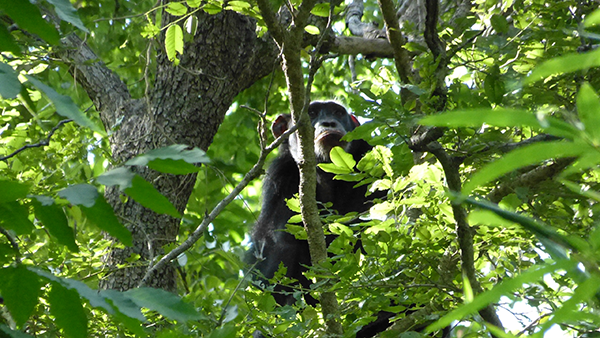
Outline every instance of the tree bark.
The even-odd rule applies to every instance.
[[[149,93],[148,99],[132,99],[124,83],[101,62],[89,63],[98,58],[76,35],[65,38],[64,45],[68,48],[60,56],[72,65],[74,76],[87,92],[99,112],[106,130],[110,132],[110,143],[115,163],[119,164],[146,151],[176,143],[188,144],[206,151],[235,96],[271,71],[277,58],[276,50],[270,41],[256,38],[254,19],[229,11],[224,11],[213,16],[199,11],[199,27],[193,42],[187,44],[179,66],[175,67],[167,58],[163,51],[158,52],[155,82]],[[133,235],[133,246],[128,248],[113,248],[105,258],[105,267],[109,273],[100,282],[100,288],[125,290],[138,286],[148,267],[148,263],[162,255],[164,245],[174,242],[178,233],[180,220],[166,215],[159,215],[129,199],[125,199],[117,187],[107,187],[105,196],[122,222],[130,229]],[[179,211],[183,212],[195,183],[195,175],[180,176],[163,174],[144,168],[139,168],[138,173],[165,195]],[[148,286],[172,290],[176,289],[176,278],[174,266],[168,266],[164,269],[157,271],[149,281]],[[126,263],[136,253],[140,259],[133,263]],[[170,17],[166,14],[163,21],[168,24]]]

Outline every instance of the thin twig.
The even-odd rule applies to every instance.
[[[50,145],[49,144],[50,140],[54,134],[61,126],[65,124],[74,121],[71,119],[66,119],[61,121],[54,127],[52,129],[49,133],[46,139],[42,140],[37,143],[33,144],[28,144],[18,149],[12,153],[6,156],[2,157],[0,157],[0,160],[5,161],[23,151],[29,148],[41,147]]]

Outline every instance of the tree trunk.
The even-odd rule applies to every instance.
[[[77,36],[69,36],[64,42],[70,49],[61,54],[64,60],[74,64],[72,70],[94,103],[110,136],[110,142],[114,160],[119,164],[149,150],[177,143],[207,149],[235,96],[272,70],[277,56],[273,43],[256,37],[254,20],[234,12],[224,11],[214,16],[198,11],[199,27],[193,42],[187,43],[179,66],[175,67],[167,58],[163,50],[158,52],[155,82],[148,99],[132,99],[124,83],[100,61],[90,65],[89,61],[98,59]],[[133,246],[129,248],[113,248],[105,258],[106,269],[109,273],[100,282],[100,288],[125,290],[138,286],[148,267],[148,262],[158,258],[164,253],[163,246],[175,241],[178,234],[180,220],[166,215],[159,215],[130,199],[125,199],[117,187],[107,187],[105,195],[117,215],[133,234]],[[171,175],[155,172],[146,168],[139,168],[138,173],[165,195],[179,211],[183,212],[195,183],[195,175]],[[154,274],[148,286],[172,290],[176,288],[175,270],[172,265]],[[130,257],[137,254],[140,260],[127,264]],[[165,14],[164,21],[167,25],[171,17]]]

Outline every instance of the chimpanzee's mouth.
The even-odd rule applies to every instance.
[[[336,130],[327,130],[322,132],[314,138],[316,143],[325,142],[330,142],[341,143],[341,139],[344,135],[340,132]]]

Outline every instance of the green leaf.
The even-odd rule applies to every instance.
[[[497,14],[491,15],[490,22],[495,31],[502,34],[508,33],[508,29],[509,27],[508,23],[506,19],[503,15]]]
[[[320,32],[319,28],[313,25],[308,25],[304,28],[306,32],[312,35],[319,35],[320,33]]]
[[[484,90],[490,101],[496,104],[501,104],[505,93],[505,88],[504,83],[501,77],[500,71],[498,66],[494,65],[489,72],[484,81]]]
[[[120,223],[114,213],[113,209],[105,200],[103,196],[98,196],[94,206],[89,208],[84,206],[81,207],[86,217],[99,228],[105,231],[122,242],[125,246],[132,246],[132,237],[131,232]]]
[[[173,2],[169,3],[165,10],[169,13],[175,16],[182,16],[186,14],[187,12],[187,7],[182,4],[183,3],[176,2]]]
[[[16,44],[14,39],[4,24],[0,22],[0,51],[7,51],[12,53],[18,56],[22,56],[21,51],[19,45]]]
[[[31,76],[26,75],[27,80],[40,90],[45,93],[48,98],[54,105],[57,113],[60,115],[71,119],[81,126],[86,127],[100,134],[105,135],[105,132],[88,118],[84,113],[82,113],[69,96],[60,95],[53,89]]]
[[[72,338],[87,338],[87,318],[85,313],[79,296],[76,291],[67,289],[59,284],[57,283],[53,283],[52,288],[49,294],[48,301],[50,304],[50,312],[52,316],[54,316],[56,324],[63,329],[65,336]]]
[[[203,1],[201,0],[186,0],[187,5],[192,8],[196,8],[200,6],[201,5]]]
[[[227,10],[228,9],[239,12],[243,12],[243,11],[251,8],[252,6],[251,4],[245,1],[241,1],[233,0],[234,1],[230,1],[226,4],[228,4]]]
[[[97,189],[93,186],[88,184],[79,184],[75,185],[72,185],[59,191],[57,194],[61,197],[68,200],[71,204],[76,205],[81,205],[87,207],[93,207],[96,201],[99,196]]]
[[[209,163],[210,161],[205,152],[200,149],[195,147],[191,149],[186,145],[177,144],[166,147],[154,149],[142,155],[136,157],[124,163],[131,166],[134,165],[143,166],[147,165],[152,169],[163,172],[176,174],[180,173],[184,174],[198,172],[199,168],[193,165],[195,163]]]
[[[585,28],[589,28],[596,25],[600,24],[600,9],[597,9],[590,14],[585,16],[584,25]]]
[[[0,204],[0,215],[3,215],[0,219],[0,225],[6,229],[12,230],[18,235],[22,235],[31,233],[35,228],[33,224],[29,219],[29,213],[28,209],[24,206],[17,202],[8,202]]]
[[[214,15],[220,13],[222,10],[222,8],[219,3],[209,2],[211,3],[206,3],[202,8],[205,12],[211,15]]]
[[[229,323],[231,324],[228,324],[211,331],[210,336],[209,334],[207,338],[234,338],[238,336],[236,327],[233,323]]]
[[[600,144],[600,99],[595,91],[588,83],[584,83],[580,89],[576,100],[579,117],[581,121],[585,126],[585,130],[592,139],[598,144]]]
[[[91,288],[82,282],[74,279],[59,277],[47,271],[34,267],[28,267],[28,270],[43,278],[47,279],[55,284],[59,284],[66,289],[73,290],[81,297],[85,298],[89,302],[91,306],[105,310],[108,314],[114,314],[115,312],[113,308],[107,303],[105,299],[98,291]]]
[[[331,149],[330,154],[330,158],[333,164],[341,168],[345,168],[353,172],[356,162],[351,154],[347,153],[342,147],[336,146]]]
[[[17,200],[26,197],[30,189],[30,185],[25,183],[10,180],[0,179],[0,203],[16,201]]]
[[[347,174],[354,172],[345,167],[340,167],[333,163],[319,163],[318,166],[320,168],[324,171],[338,175]]]
[[[38,302],[41,289],[41,284],[37,275],[29,271],[25,265],[19,265],[16,267],[6,267],[0,271],[0,288],[4,303],[10,312],[17,325],[22,326],[29,318]]]
[[[176,218],[181,217],[181,215],[169,200],[157,190],[155,189],[153,185],[145,180],[141,176],[137,175],[132,179],[132,186],[124,190],[125,193],[131,197],[137,202],[141,204],[141,205],[161,214],[166,214]]]
[[[311,14],[321,17],[325,17],[325,18],[329,17],[330,8],[330,4],[328,3],[319,3],[315,5],[311,11]]]
[[[184,302],[176,295],[160,289],[148,288],[137,288],[126,291],[125,294],[131,298],[138,306],[147,308],[153,310],[170,319],[184,322],[200,318],[200,314],[195,309],[192,305]]]
[[[536,67],[524,81],[524,84],[530,84],[550,76],[584,70],[594,67],[600,66],[600,49],[597,49],[590,52],[584,53],[574,53],[559,57],[556,57],[549,60]]]
[[[39,219],[52,236],[53,236],[57,239],[59,243],[65,245],[70,251],[75,252],[79,251],[78,247],[75,241],[74,231],[68,224],[68,222],[62,208],[54,204],[44,205],[38,200],[34,200],[33,203],[36,218]]]
[[[102,290],[98,293],[103,297],[110,300],[115,307],[122,313],[127,316],[138,320],[143,322],[147,320],[142,313],[140,307],[136,304],[124,293],[119,291],[113,290]]]
[[[510,294],[515,290],[519,288],[524,284],[530,284],[543,278],[545,274],[551,273],[562,269],[566,270],[574,267],[575,263],[564,260],[551,265],[543,265],[535,266],[514,278],[510,279],[505,279],[491,290],[482,293],[475,297],[471,303],[465,304],[454,310],[426,328],[426,332],[429,333],[442,329],[450,324],[454,321],[460,320],[464,318],[468,315],[472,314],[492,303],[496,302],[504,295]]]
[[[485,166],[474,174],[471,177],[464,185],[462,191],[463,195],[468,195],[476,188],[486,184],[512,171],[529,165],[536,164],[547,159],[579,156],[588,148],[583,144],[571,142],[557,141],[555,142],[548,142],[532,144],[517,149],[505,155],[499,159]]]
[[[579,131],[574,127],[564,122],[553,117],[539,114],[533,114],[525,110],[501,109],[478,109],[460,110],[448,112],[442,114],[427,116],[418,122],[423,125],[438,126],[443,126],[456,128],[461,127],[479,127],[484,124],[499,127],[511,127],[528,126],[542,132],[571,139],[579,136]]]
[[[132,186],[132,181],[136,174],[127,167],[117,167],[119,168],[112,169],[104,173],[96,178],[96,182],[103,185],[107,186],[111,186],[118,185],[121,191]]]
[[[58,192],[59,196],[66,199],[71,203],[75,205],[80,205],[83,212],[89,220],[101,229],[107,232],[128,246],[132,246],[132,235],[117,219],[112,208],[105,200],[103,196],[99,195],[97,189],[93,186],[86,184],[79,184],[70,186]]]
[[[81,20],[75,8],[74,8],[69,0],[48,0],[48,2],[54,5],[56,13],[61,19],[70,23],[84,32],[89,33],[89,30],[85,26]]]
[[[21,84],[16,73],[14,71],[12,67],[7,64],[0,62],[0,96],[5,99],[11,99],[16,97],[20,93],[21,89]]]
[[[0,1],[0,8],[19,25],[19,27],[29,32],[37,35],[49,43],[55,45],[59,44],[59,34],[55,27],[44,19],[42,17],[39,9],[28,0],[12,0],[8,1]]]
[[[184,44],[183,39],[183,33],[182,29],[179,25],[175,24],[171,24],[168,28],[165,37],[165,48],[167,53],[168,59],[172,62],[176,62],[177,58],[177,53],[183,54],[183,48]]]

